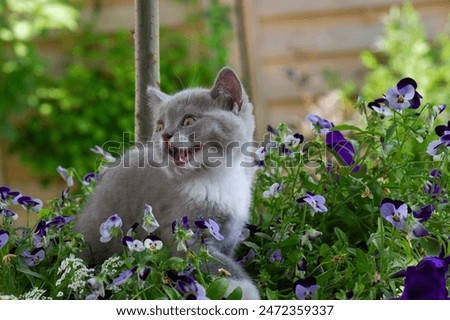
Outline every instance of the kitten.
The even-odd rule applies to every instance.
[[[212,89],[188,89],[171,96],[165,94],[154,88],[148,89],[149,101],[157,120],[152,140],[147,146],[135,147],[130,150],[113,166],[105,170],[95,191],[76,224],[76,229],[83,234],[91,250],[84,253],[86,259],[93,263],[99,263],[115,253],[120,253],[124,247],[117,237],[108,243],[101,243],[99,229],[101,223],[115,213],[120,215],[126,229],[136,222],[142,223],[145,203],[151,205],[155,216],[160,226],[156,232],[161,238],[164,244],[169,245],[172,237],[172,222],[186,215],[191,223],[202,218],[215,220],[219,224],[224,240],[220,241],[211,236],[206,239],[207,249],[220,263],[208,264],[208,269],[215,272],[222,267],[231,273],[229,291],[240,285],[245,299],[259,299],[259,293],[247,274],[233,258],[234,250],[239,241],[248,218],[251,199],[251,187],[255,169],[250,152],[243,149],[252,141],[255,124],[251,105],[238,77],[230,68],[224,68],[219,73]],[[173,247],[172,252],[177,254]]]

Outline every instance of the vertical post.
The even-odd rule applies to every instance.
[[[152,106],[148,106],[148,99],[146,99],[146,92],[147,86],[160,87],[159,45],[159,0],[135,0],[135,70],[136,74],[135,93],[135,142],[145,143],[150,140],[153,130],[153,123]]]

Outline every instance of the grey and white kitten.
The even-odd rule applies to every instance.
[[[206,239],[207,248],[217,261],[207,266],[209,270],[217,273],[219,267],[231,272],[229,292],[238,286],[242,288],[244,299],[259,299],[259,292],[239,263],[234,260],[233,255],[248,219],[254,168],[251,154],[244,149],[253,138],[255,124],[251,104],[236,74],[228,67],[219,72],[212,89],[188,89],[171,96],[165,94],[155,88],[149,88],[148,95],[156,121],[151,142],[145,146],[132,148],[113,166],[105,170],[95,191],[76,224],[76,229],[83,234],[90,248],[84,254],[86,259],[93,263],[100,263],[114,253],[121,253],[123,246],[119,238],[107,243],[100,242],[99,226],[110,216],[117,213],[122,217],[124,229],[137,222],[142,223],[145,203],[151,205],[155,216],[160,225],[156,232],[161,238],[164,244],[168,245],[172,238],[172,222],[186,215],[191,223],[201,218],[213,219],[219,224],[224,240],[220,241],[211,236]],[[173,254],[179,254],[173,247]]]

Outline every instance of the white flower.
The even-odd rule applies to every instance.
[[[144,247],[152,251],[156,251],[160,250],[163,246],[163,244],[161,240],[159,238],[155,237],[153,239],[150,237],[149,237],[144,240]]]
[[[283,183],[280,184],[276,183],[275,183],[269,188],[270,189],[263,192],[263,197],[266,198],[271,198],[281,191]]]
[[[149,233],[151,233],[155,231],[159,226],[159,224],[154,215],[151,206],[147,204],[145,204],[143,223],[142,228]]]
[[[112,239],[114,232],[118,232],[116,230],[122,227],[122,221],[118,214],[114,214],[114,215],[108,218],[105,222],[100,225],[100,229],[99,229],[101,236],[100,241],[104,243],[108,242]]]

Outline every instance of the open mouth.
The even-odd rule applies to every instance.
[[[176,147],[169,144],[165,147],[173,163],[177,166],[183,167],[184,166],[188,163],[194,158],[194,154],[202,149],[201,145],[188,148],[186,147]]]

